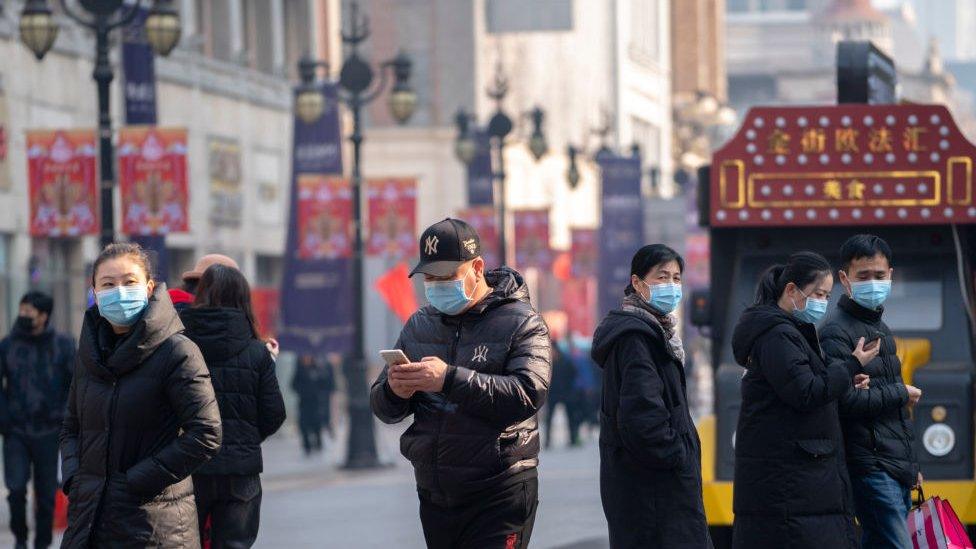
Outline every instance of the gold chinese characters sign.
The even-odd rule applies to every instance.
[[[976,205],[973,194],[973,158],[976,148],[963,137],[945,107],[932,105],[840,105],[831,107],[759,108],[751,109],[737,135],[715,154],[711,170],[710,215],[712,226],[770,226],[783,225],[976,223]]]

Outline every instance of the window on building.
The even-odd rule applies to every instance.
[[[661,162],[661,131],[659,127],[650,122],[638,117],[632,117],[632,130],[634,142],[640,146],[643,164],[647,167],[655,167],[660,168]]]
[[[212,0],[194,0],[194,27],[197,34],[198,44],[201,53],[208,55],[212,55],[212,36],[210,30],[211,12]]]
[[[296,66],[298,61],[305,52],[311,49],[310,20],[309,6],[307,0],[284,0],[285,39],[286,65],[288,73],[292,78],[297,77],[297,71]]]
[[[214,58],[226,61],[233,61],[237,52],[233,52],[232,35],[232,26],[228,23],[231,19],[230,0],[208,0],[210,15],[209,26],[204,27],[210,35],[210,53]]]
[[[282,258],[278,256],[264,255],[258,254],[256,257],[256,274],[253,286],[256,287],[279,288],[281,284],[283,275],[283,263]]]
[[[631,0],[631,18],[630,41],[632,57],[638,61],[658,62],[661,54],[660,11],[660,0]]]
[[[244,29],[243,42],[245,46],[247,66],[271,74],[274,70],[274,32],[272,25],[271,3],[266,0],[244,0],[243,4],[244,16]]]

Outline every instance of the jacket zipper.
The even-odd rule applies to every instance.
[[[119,381],[116,377],[112,383],[113,390],[110,401],[109,412],[107,420],[107,425],[105,467],[105,480],[102,488],[102,492],[89,532],[89,540],[94,539],[95,525],[100,519],[111,476],[111,462],[112,424],[116,410],[119,390]]]
[[[446,413],[442,411],[440,419],[438,423],[438,428],[435,434],[433,464],[435,484],[439,492],[441,488],[438,466],[439,440],[446,417]],[[462,324],[460,320],[456,328],[455,335],[450,349],[448,365],[455,365],[457,349],[461,336]]]

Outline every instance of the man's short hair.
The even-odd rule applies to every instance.
[[[890,247],[885,240],[875,235],[867,234],[858,234],[846,240],[840,249],[840,257],[843,270],[847,270],[853,260],[865,258],[872,258],[879,254],[886,258],[890,266],[892,258],[892,252]]]
[[[37,310],[50,316],[53,310],[54,302],[53,298],[47,294],[37,291],[30,291],[24,295],[20,301],[21,305],[27,304],[30,305]]]

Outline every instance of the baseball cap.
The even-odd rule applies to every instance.
[[[238,264],[231,258],[225,255],[217,254],[209,254],[200,258],[195,265],[193,270],[184,272],[181,277],[184,281],[200,279],[205,271],[212,265],[218,264],[240,270]]]
[[[455,273],[459,265],[481,256],[481,248],[480,239],[476,231],[467,223],[457,219],[448,218],[427,228],[420,237],[419,243],[420,261],[410,274],[411,277],[418,273],[439,277],[446,277]]]

